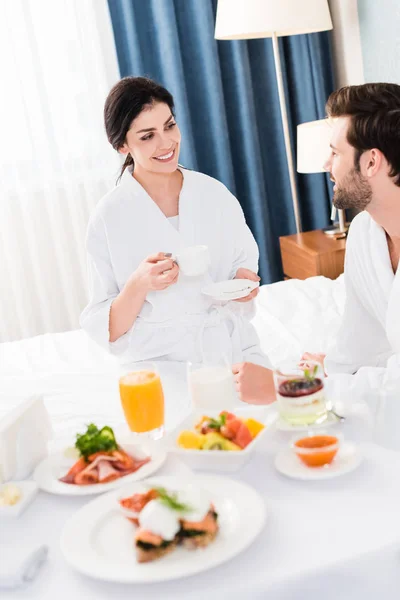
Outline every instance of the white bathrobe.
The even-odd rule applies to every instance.
[[[268,361],[259,348],[257,335],[249,320],[252,315],[252,306],[231,302],[222,307],[200,292],[206,284],[234,278],[240,266],[258,272],[258,247],[244,219],[243,212],[236,198],[217,180],[197,172],[181,169],[184,179],[179,202],[179,231],[175,228],[128,170],[124,172],[120,184],[100,201],[91,217],[88,229],[87,240],[90,286],[90,302],[81,315],[81,325],[94,340],[117,356],[122,364],[151,359],[200,362],[218,359],[223,355],[229,363],[245,360],[268,365]],[[185,247],[205,244],[209,248],[211,263],[208,273],[200,277],[186,277],[180,273],[178,283],[162,291],[150,291],[140,313],[131,329],[114,343],[109,342],[109,313],[111,305],[130,276],[147,256],[160,252],[169,252],[175,255]]]
[[[325,364],[328,375],[347,374],[349,383],[355,391],[368,392],[388,387],[400,389],[400,268],[393,274],[385,231],[371,217],[368,212],[363,212],[356,216],[351,225],[346,245],[345,280],[346,298],[343,318],[336,340],[328,351]]]

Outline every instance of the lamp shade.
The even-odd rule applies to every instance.
[[[274,32],[278,36],[284,36],[317,32],[333,29],[332,22],[327,0],[218,0],[216,20],[215,39],[248,39],[272,37]]]
[[[297,126],[297,171],[300,173],[316,173],[325,171],[323,167],[330,154],[330,145],[332,128],[329,119],[324,119],[315,121],[304,123]]]

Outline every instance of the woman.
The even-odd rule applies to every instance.
[[[87,237],[91,293],[90,302],[81,315],[81,325],[93,339],[117,356],[122,363],[155,359],[201,362],[205,360],[218,360],[223,356],[232,363],[246,359],[265,365],[266,359],[259,348],[256,334],[248,320],[249,312],[243,304],[231,303],[229,308],[214,305],[201,291],[205,284],[235,278],[245,278],[258,282],[258,247],[245,222],[242,210],[237,200],[221,183],[210,177],[178,166],[181,137],[174,115],[174,103],[171,94],[157,83],[142,77],[125,77],[114,86],[105,103],[105,128],[109,141],[115,150],[126,156],[119,185],[101,200],[90,219]],[[182,249],[197,245],[208,245],[211,261],[208,273],[200,277],[185,277],[172,259]],[[255,290],[243,300],[249,302],[257,295]]]

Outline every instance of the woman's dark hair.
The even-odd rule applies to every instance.
[[[396,185],[400,187],[400,85],[389,83],[369,83],[361,85],[344,87],[332,93],[328,99],[326,107],[328,116],[334,117],[349,116],[351,121],[347,134],[347,140],[355,149],[355,169],[360,169],[359,163],[360,157],[365,151],[375,148],[382,152],[390,166],[389,175],[393,178]]]
[[[107,97],[104,108],[104,118],[105,128],[108,140],[114,149],[118,151],[122,147],[126,140],[127,133],[130,128],[133,121],[144,109],[155,103],[166,103],[174,116],[174,101],[172,95],[163,87],[151,79],[143,77],[134,77],[130,76],[122,79],[116,84],[112,88]],[[121,171],[120,177],[127,167],[134,164],[132,156],[128,154]]]

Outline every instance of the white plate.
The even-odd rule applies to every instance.
[[[150,583],[177,579],[205,571],[229,560],[247,548],[262,530],[266,519],[266,510],[264,501],[256,491],[247,485],[228,479],[203,475],[190,479],[165,476],[127,486],[122,490],[115,491],[89,502],[71,517],[64,527],[61,538],[61,550],[66,560],[77,570],[94,578],[108,581],[128,583]],[[128,496],[138,492],[142,492],[155,485],[177,490],[189,482],[210,493],[219,518],[220,531],[208,548],[191,551],[180,547],[164,557],[149,563],[137,564],[133,542],[135,526],[125,518],[118,509],[117,498],[121,496],[121,491]]]
[[[332,464],[328,466],[315,468],[304,465],[296,455],[291,448],[287,448],[278,453],[275,460],[275,466],[279,472],[289,477],[304,480],[318,480],[334,478],[352,471],[358,467],[361,462],[363,457],[359,449],[355,444],[348,442],[344,442],[341,446]]]
[[[327,418],[323,422],[306,425],[295,425],[291,424],[285,420],[278,416],[275,423],[276,429],[283,431],[294,431],[292,432],[301,431],[305,431],[317,429],[324,429],[341,423],[333,414],[328,412]]]
[[[265,435],[272,430],[272,425],[276,418],[276,412],[269,407],[251,406],[245,405],[242,407],[231,407],[229,410],[240,418],[253,418],[263,423],[265,427],[256,437],[244,450],[238,451],[198,450],[185,449],[178,446],[177,441],[180,432],[184,430],[189,430],[194,431],[194,427],[204,415],[216,418],[223,409],[215,410],[204,409],[194,411],[177,426],[166,438],[166,447],[168,451],[175,454],[192,468],[197,469],[226,472],[230,472],[235,471],[242,467],[249,459],[251,455],[263,439]]]
[[[59,481],[59,478],[66,474],[69,469],[76,461],[73,459],[67,459],[61,451],[50,455],[39,464],[34,471],[33,478],[41,489],[47,492],[60,495],[82,496],[103,493],[122,486],[128,483],[141,480],[151,475],[159,469],[165,461],[166,457],[166,453],[160,449],[153,449],[149,444],[148,448],[125,444],[120,445],[129,453],[137,457],[151,456],[151,461],[141,467],[135,472],[108,483],[79,486]]]
[[[245,297],[251,293],[255,288],[259,287],[259,282],[251,281],[247,279],[234,279],[211,284],[202,289],[202,293],[213,298],[214,300],[223,301],[237,300]]]

